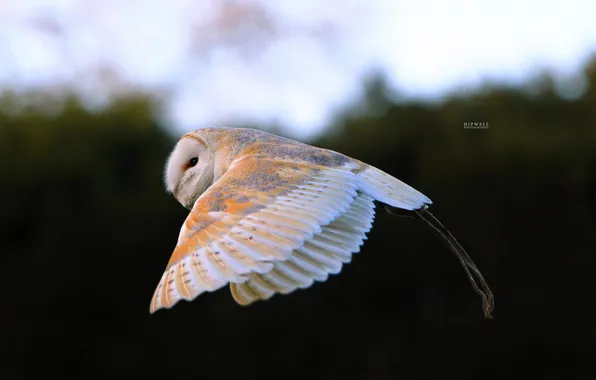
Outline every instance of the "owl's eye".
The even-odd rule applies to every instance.
[[[189,165],[190,167],[194,167],[198,162],[198,157],[194,157],[189,160]]]

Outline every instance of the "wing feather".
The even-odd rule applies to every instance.
[[[283,262],[279,262],[275,264],[275,272],[287,278],[293,280],[297,284],[299,288],[308,288],[314,283],[315,279],[312,273],[297,265],[290,259]],[[284,291],[284,293],[288,293],[294,289],[292,288],[287,291]]]
[[[407,210],[416,210],[433,203],[428,197],[412,187],[394,177],[373,166],[367,165],[366,169],[359,173],[358,178],[360,185],[360,189],[365,193],[377,200],[395,207],[401,208]]]
[[[319,251],[292,253],[322,232],[322,228],[344,213],[354,202],[357,195],[358,181],[351,167],[333,168],[307,163],[299,164],[282,160],[243,158],[234,162],[223,176],[198,198],[181,229],[177,244],[153,296],[150,307],[151,314],[161,308],[170,308],[182,299],[189,301],[201,294],[219,289],[229,283],[246,286],[233,291],[234,297],[242,303],[255,299],[266,299],[279,292],[287,292],[299,287],[308,286],[314,280],[323,280],[338,268],[337,259],[329,255],[323,265]],[[274,265],[279,262],[286,262],[279,270]],[[319,256],[319,261],[308,256]],[[255,280],[254,275],[261,276]]]
[[[330,275],[339,273],[345,264],[350,262],[353,254],[358,252],[372,226],[375,214],[375,206],[373,198],[364,194],[359,194],[349,209],[329,224],[322,227],[320,233],[316,234],[301,247],[294,250],[290,258],[286,260],[273,263],[273,268],[270,272],[262,274],[255,273],[248,275],[248,280],[244,283],[230,283],[231,291],[234,298],[240,305],[247,305],[259,300],[268,299],[276,293],[287,294],[299,288],[303,289],[311,286],[315,281],[320,282],[326,281]],[[264,288],[263,282],[275,285]],[[250,289],[259,289],[251,293]]]

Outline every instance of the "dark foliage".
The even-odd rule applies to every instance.
[[[457,260],[423,224],[412,219],[392,217],[379,207],[375,226],[361,252],[336,276],[321,284],[245,308],[235,305],[227,289],[201,296],[192,303],[182,302],[171,310],[148,315],[149,300],[173,248],[186,211],[163,190],[163,164],[176,139],[154,118],[152,102],[141,97],[120,100],[101,112],[88,111],[72,98],[57,107],[47,94],[31,105],[23,105],[23,98],[5,95],[0,102],[0,211],[3,304],[0,328],[3,379],[38,378],[69,374],[81,378],[197,379],[234,377],[404,379],[441,378],[594,378],[596,374],[596,283],[593,277],[596,267],[596,63],[586,70],[593,84],[581,100],[561,100],[547,87],[530,95],[521,89],[494,88],[480,93],[454,97],[439,106],[391,101],[376,81],[361,104],[340,116],[327,135],[313,144],[337,150],[377,166],[421,190],[433,200],[432,212],[452,231],[479,266],[496,296],[495,320],[484,320],[479,297],[472,291]],[[489,122],[489,129],[464,129],[464,122]]]

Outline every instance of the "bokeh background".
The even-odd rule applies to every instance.
[[[1,379],[26,379],[73,376],[82,379],[222,378],[381,379],[471,378],[496,379],[593,379],[596,375],[596,48],[595,5],[589,1],[392,1],[296,2],[208,0],[138,1],[0,1],[0,233],[2,308],[0,315]],[[483,320],[480,299],[474,294],[457,260],[426,226],[413,219],[391,217],[379,207],[375,226],[361,252],[337,275],[308,289],[245,308],[236,305],[226,288],[149,316],[149,301],[173,249],[186,212],[163,188],[164,161],[181,133],[212,124],[260,128],[348,154],[383,169],[424,192],[434,201],[433,211],[468,250],[496,294],[495,320]]]

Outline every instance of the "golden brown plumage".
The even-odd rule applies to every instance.
[[[343,264],[350,262],[352,254],[358,252],[374,220],[375,200],[396,208],[407,210],[424,210],[432,202],[426,196],[395,178],[367,164],[333,151],[315,147],[258,130],[239,128],[201,128],[183,136],[168,159],[165,180],[168,189],[190,212],[180,232],[179,239],[151,301],[150,312],[174,306],[181,298],[190,301],[206,291],[214,291],[230,284],[232,295],[239,304],[246,305],[260,299],[267,299],[277,293],[286,294],[300,288],[308,288],[315,281],[325,281],[329,274],[339,273]]]

